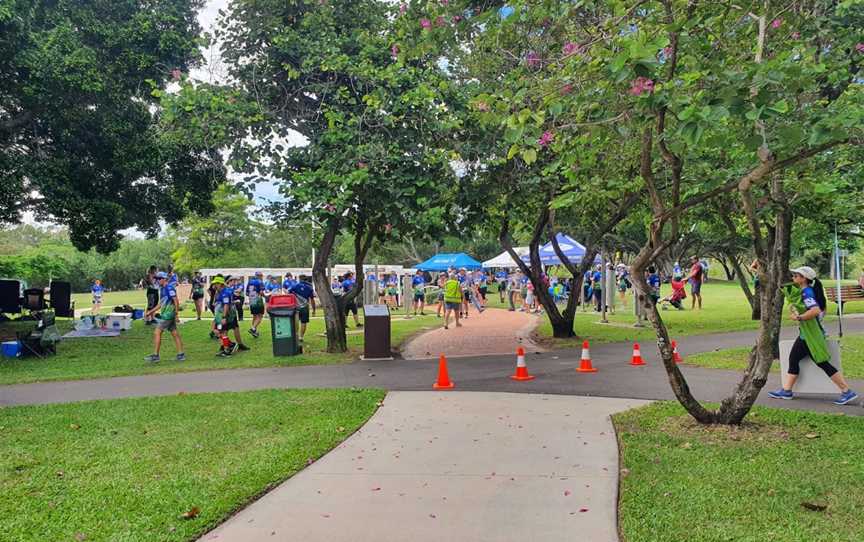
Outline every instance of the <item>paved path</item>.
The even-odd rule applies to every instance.
[[[609,414],[645,404],[634,400],[483,393],[471,394],[396,392],[388,394],[384,405],[363,428],[329,454],[276,488],[200,540],[240,542],[256,540],[320,542],[389,541],[435,542],[446,541],[556,541],[574,539],[607,542],[617,541],[617,444]]]
[[[402,356],[406,359],[426,359],[436,357],[443,352],[449,358],[464,356],[472,356],[514,353],[517,345],[522,345],[528,348],[539,349],[531,340],[531,334],[541,321],[541,316],[516,311],[512,312],[502,309],[490,308],[479,314],[472,308],[469,318],[462,320],[462,327],[456,327],[452,319],[448,330],[443,329],[443,321],[439,320],[441,326],[416,337],[402,347]]]
[[[240,391],[276,388],[376,387],[390,390],[429,390],[436,377],[437,360],[395,360],[375,362],[357,362],[341,365],[225,370],[113,378],[94,380],[40,383],[0,386],[0,405],[56,403],[98,399],[176,394],[182,392]],[[537,379],[529,382],[515,382],[508,378],[514,372],[515,355],[457,358],[449,362],[450,373],[458,391],[494,391],[631,398],[651,400],[674,399],[665,372],[659,363],[656,346],[643,344],[642,353],[648,364],[644,367],[630,367],[631,344],[622,343],[592,345],[592,355],[599,372],[594,374],[579,374],[574,371],[579,366],[580,350],[539,353],[528,352],[528,369]],[[696,397],[704,401],[719,401],[729,394],[740,379],[740,372],[708,369],[684,365],[682,369]],[[752,344],[754,332],[738,332],[682,338],[679,347],[685,359],[689,354]],[[864,408],[836,406],[827,401],[831,396],[817,396],[789,401],[769,400],[764,392],[758,402],[777,407],[864,415]],[[849,332],[864,331],[864,320],[859,319],[843,324]],[[766,389],[779,387],[779,374],[771,373]],[[852,381],[851,385],[859,391],[864,390],[864,381]],[[785,337],[795,337],[796,328],[784,329]]]

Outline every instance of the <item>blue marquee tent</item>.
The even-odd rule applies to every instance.
[[[559,247],[570,262],[576,264],[581,263],[582,259],[585,255],[586,249],[584,246],[567,235],[559,233],[556,237]],[[539,250],[541,264],[546,265],[558,265],[562,264],[555,251],[551,241],[550,241]],[[530,262],[530,255],[527,254],[522,256],[522,261]],[[597,260],[599,263],[599,256]]]
[[[421,263],[413,267],[416,269],[427,271],[446,271],[450,268],[458,269],[463,267],[470,270],[480,269],[483,265],[478,261],[464,253],[442,253],[436,255]]]

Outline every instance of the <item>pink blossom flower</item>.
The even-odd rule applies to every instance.
[[[539,138],[537,142],[540,147],[545,147],[551,143],[554,139],[554,134],[550,131],[544,131],[540,138]]]
[[[541,59],[539,55],[533,51],[529,51],[526,56],[526,62],[529,67],[534,67],[540,65]]]
[[[577,44],[573,42],[567,42],[563,47],[563,53],[565,56],[569,56],[580,51],[581,47]]]
[[[460,22],[463,18],[463,17],[459,15],[456,15],[452,17],[452,22],[455,24]]]
[[[561,87],[559,91],[561,95],[566,95],[572,92],[573,90],[573,85],[569,83],[567,83]]]
[[[174,81],[179,81],[182,77],[182,73],[180,69],[176,68],[175,68],[171,70],[171,76]]]
[[[793,32],[790,36],[792,39],[797,40],[800,38],[800,33],[798,32]]]
[[[430,29],[432,25],[431,21],[430,20],[426,18],[422,18],[421,20],[420,18],[420,24],[423,29]]]
[[[491,111],[489,105],[485,102],[481,101],[476,104],[476,106],[477,110],[485,112]]]
[[[401,3],[399,9],[400,15],[404,15],[407,11],[408,7],[407,4]]]
[[[671,46],[668,46],[663,49],[663,53],[666,58],[670,57],[672,54],[673,50]]]
[[[443,16],[438,16],[435,21],[436,26],[441,27],[446,26],[446,22]]]
[[[359,169],[363,169],[367,167],[367,165],[365,162],[361,161],[360,160],[357,164],[357,168]]]
[[[336,209],[335,206],[329,203],[324,206],[326,211],[330,212],[331,213],[335,212]]]
[[[856,51],[859,53],[860,53],[864,54],[864,43],[857,43],[855,47]]]
[[[783,24],[783,20],[778,18],[779,19],[774,19],[771,23],[771,28],[776,29],[780,28]]]
[[[385,227],[385,233],[389,234],[392,230],[392,225],[390,224],[385,224],[384,229]]]
[[[630,94],[635,96],[639,96],[647,91],[649,93],[653,92],[654,86],[654,82],[650,79],[640,76],[632,82],[630,90]]]
[[[391,56],[394,60],[395,59],[397,58],[400,50],[399,49],[398,45],[394,44],[391,48]]]
[[[449,0],[440,0],[441,5],[446,6],[450,5],[449,4]]]

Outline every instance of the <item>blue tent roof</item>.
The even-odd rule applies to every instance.
[[[470,270],[480,269],[483,265],[478,261],[464,253],[442,253],[436,255],[421,263],[413,267],[425,271],[446,271],[450,268],[458,269],[463,267]]]
[[[586,252],[586,248],[578,242],[565,234],[559,233],[556,236],[559,247],[570,262],[574,264],[580,263]],[[551,241],[550,241],[539,250],[541,264],[546,265],[557,265],[562,264],[555,251]],[[522,261],[530,262],[530,255],[527,254],[522,257]]]

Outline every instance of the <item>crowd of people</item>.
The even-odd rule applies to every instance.
[[[247,307],[252,320],[247,332],[257,340],[268,301],[274,295],[289,293],[295,295],[300,326],[298,340],[303,341],[310,318],[317,310],[315,292],[310,276],[286,274],[283,279],[258,272],[246,282],[240,277],[217,275],[209,281],[197,271],[192,278],[189,299],[193,305],[196,319],[201,320],[208,311],[214,316],[209,337],[219,341],[218,356],[225,357],[251,349],[244,342],[240,329]],[[448,330],[452,319],[458,328],[468,316],[472,306],[479,315],[485,310],[491,285],[495,285],[501,302],[510,310],[541,314],[543,309],[531,280],[519,270],[500,269],[495,272],[452,268],[435,276],[420,270],[410,277],[413,314],[425,315],[427,296],[437,298],[436,316],[443,319],[443,327]],[[166,331],[171,334],[177,347],[177,361],[185,360],[182,341],[177,327],[181,305],[177,291],[178,277],[171,266],[162,271],[151,265],[141,283],[146,292],[145,325],[155,325],[154,352],[145,358],[151,362],[159,362],[162,335]],[[651,266],[645,276],[654,302],[681,310],[686,296],[685,283],[690,283],[692,307],[702,309],[701,287],[707,276],[707,265],[693,255],[688,274],[676,262],[671,277],[665,277]],[[377,283],[379,302],[395,310],[400,307],[402,292],[399,275],[395,273],[370,273],[364,279]],[[584,275],[582,298],[598,312],[603,309],[604,275],[602,266],[598,264]],[[628,292],[633,286],[629,268],[623,264],[607,264],[607,280],[613,281],[622,305],[626,306]],[[573,292],[573,279],[544,275],[540,279],[555,303],[565,301]],[[353,290],[357,280],[354,273],[350,271],[331,279],[331,290],[338,298]],[[359,318],[358,303],[355,299],[343,304],[346,318],[351,317],[356,328],[364,327]],[[91,289],[94,313],[100,309],[104,290],[100,281],[95,279]],[[661,298],[660,286],[668,281],[673,289],[670,295]]]
[[[259,327],[263,319],[267,302],[273,295],[287,293],[294,294],[300,326],[297,341],[303,341],[310,318],[316,311],[315,296],[310,277],[301,275],[295,279],[289,272],[281,282],[269,275],[265,278],[260,271],[245,284],[242,278],[218,274],[211,279],[208,287],[207,280],[197,271],[192,278],[189,299],[193,303],[196,320],[201,320],[208,310],[214,316],[209,334],[212,339],[220,341],[217,356],[228,357],[240,351],[247,351],[251,348],[244,343],[240,325],[244,318],[244,310],[247,303],[252,322],[247,332],[256,339],[260,337]],[[157,325],[154,335],[154,352],[144,359],[150,362],[159,362],[162,333],[168,331],[173,336],[177,349],[176,361],[185,361],[185,355],[178,327],[181,303],[177,293],[178,277],[170,267],[165,271],[160,271],[153,265],[148,271],[142,283],[146,292],[147,308],[144,313],[144,325]],[[94,306],[96,300],[94,291]]]

